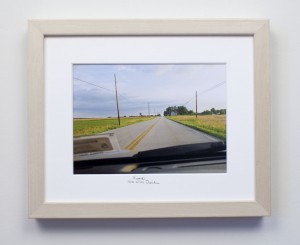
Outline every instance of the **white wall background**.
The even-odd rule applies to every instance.
[[[300,17],[299,12],[300,2],[295,0],[286,1],[282,0],[184,0],[109,0],[54,0],[50,1],[42,0],[0,0],[0,165],[0,245],[20,244],[24,245],[47,244],[152,244],[249,244],[300,244],[300,149],[300,81],[299,77],[300,53]],[[73,18],[81,19],[88,18],[269,18],[271,22],[271,70],[272,122],[272,216],[267,218],[179,219],[127,220],[29,220],[27,216],[27,109],[27,61],[27,19],[71,19]]]

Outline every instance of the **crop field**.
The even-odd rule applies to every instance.
[[[155,118],[153,117],[122,117],[121,120],[121,124],[119,127],[118,123],[118,119],[116,118],[109,118],[77,119],[73,119],[73,135],[74,137],[94,135],[100,133],[122,127],[141,122],[149,120]]]
[[[197,119],[194,115],[192,116],[168,116],[167,118],[171,120],[175,121],[188,126],[197,130],[202,131],[209,134],[217,137],[223,140],[226,140],[226,115],[198,115]]]

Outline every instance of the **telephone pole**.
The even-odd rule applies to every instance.
[[[198,115],[197,114],[198,114],[197,111],[197,90],[196,92],[196,119]]]
[[[115,86],[116,100],[117,107],[118,119],[119,127],[120,125],[120,119],[119,108],[118,99],[117,84],[116,76],[114,73],[115,82]]]

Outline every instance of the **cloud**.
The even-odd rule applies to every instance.
[[[89,115],[88,117],[116,116],[116,103],[114,81],[114,74],[116,74],[121,114],[132,115],[138,115],[140,112],[144,114],[148,114],[148,103],[150,104],[151,112],[163,113],[166,107],[173,105],[181,105],[186,104],[186,108],[195,110],[195,92],[200,93],[221,82],[226,80],[226,66],[221,64],[215,65],[188,64],[182,65],[171,64],[145,65],[125,64],[127,65],[74,65],[74,75],[83,81],[74,81],[74,115],[80,116]],[[198,97],[199,102],[198,106],[199,110],[209,109],[213,107],[218,108],[226,108],[226,84],[221,86]]]

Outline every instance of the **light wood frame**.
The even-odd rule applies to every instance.
[[[169,217],[223,217],[246,216],[265,216],[270,215],[271,206],[270,175],[270,109],[269,86],[269,22],[265,20],[30,20],[29,25],[29,57],[28,62],[29,96],[29,137],[29,155],[28,159],[29,171],[29,218],[146,218]],[[201,36],[205,35],[212,36],[253,36],[254,42],[254,72],[255,150],[255,201],[217,202],[152,202],[96,203],[47,203],[45,199],[45,101],[44,64],[44,39],[48,36],[105,36],[103,35],[118,36]]]

